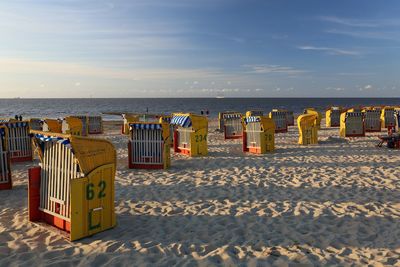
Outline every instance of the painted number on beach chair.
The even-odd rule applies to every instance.
[[[100,211],[104,208],[101,207],[90,210],[88,214],[88,227],[90,231],[94,230],[101,227],[101,220],[96,224],[94,224],[94,221],[97,221],[98,215],[97,216],[93,214],[95,212]],[[105,191],[106,187],[106,182],[102,179],[97,185],[97,199],[100,199],[106,197]],[[95,185],[92,183],[88,183],[86,187],[86,199],[88,200],[92,200],[95,198],[96,194],[95,189]]]
[[[87,200],[91,200],[94,198],[95,194],[94,189],[94,185],[93,183],[89,183],[86,187],[86,198]],[[98,193],[97,198],[104,198],[106,195],[104,191],[105,191],[106,187],[106,182],[102,180],[102,181],[99,182],[98,186],[100,189],[100,191]]]
[[[195,135],[195,142],[202,142],[203,140],[206,141],[207,139],[207,135]]]

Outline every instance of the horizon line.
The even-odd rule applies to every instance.
[[[243,97],[225,97],[221,98],[215,97],[32,97],[26,98],[22,97],[18,97],[0,98],[0,100],[26,100],[49,99],[257,99],[261,98],[268,99],[372,99],[393,99],[400,98],[400,96],[391,96],[383,97],[379,96],[365,97],[356,97],[352,96],[346,97],[329,97],[325,96],[317,97]]]

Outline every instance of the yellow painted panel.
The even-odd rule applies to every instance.
[[[330,109],[326,111],[326,127],[331,127],[331,111]]]
[[[299,141],[298,143],[302,145],[313,144],[317,144],[318,142],[318,135],[317,116],[314,114],[303,114],[298,117],[297,121],[299,132]]]
[[[116,224],[115,210],[114,206],[115,192],[114,184],[115,178],[115,164],[107,164],[92,171],[87,177],[71,180],[71,240],[75,240],[92,235],[110,228],[114,227]]]
[[[305,109],[305,114],[317,115],[317,119],[316,124],[318,129],[322,128],[321,127],[322,114],[313,108],[309,108]]]
[[[81,136],[82,135],[82,131],[83,125],[82,127],[82,122],[80,119],[73,117],[66,117],[65,120],[67,124],[69,129],[68,128],[65,132],[63,131],[64,134],[68,134]]]
[[[388,126],[386,122],[388,122],[386,121],[391,119],[386,118],[387,112],[388,110],[391,115],[389,116],[394,116],[394,114],[395,108],[393,107],[389,107],[388,106],[384,107],[381,111],[381,128],[387,128]]]
[[[264,133],[265,145],[264,143],[265,151],[266,152],[271,152],[275,150],[275,141],[274,134],[275,136],[275,131],[268,130],[268,131]]]
[[[48,125],[49,131],[50,132],[58,133],[62,133],[62,125],[60,121],[53,119],[44,119],[45,123]]]
[[[115,169],[115,164],[107,164],[109,165],[102,166],[90,173],[88,176],[89,181],[87,198],[88,204],[88,234],[91,235],[115,226],[115,216],[114,203],[115,193],[114,189]]]
[[[71,207],[71,225],[70,240],[72,241],[86,237],[88,232],[87,227],[88,223],[87,222],[87,214],[88,212],[86,200],[86,187],[88,183],[88,178],[84,177],[86,178],[72,179],[70,186],[71,193],[70,191]]]
[[[268,117],[269,116],[257,116],[260,118],[261,122],[261,127],[265,132],[269,130],[271,130],[275,131],[276,128],[275,123],[273,119]]]
[[[203,128],[201,129],[191,133],[191,156],[195,157],[198,156],[205,156],[208,154],[208,150],[207,137],[208,139],[207,132],[207,128]]]
[[[163,146],[164,150],[164,168],[166,169],[170,167],[171,165],[171,150],[170,141],[164,143],[164,148]]]
[[[131,123],[138,122],[139,120],[139,116],[137,115],[128,114],[124,114],[123,116],[124,120],[124,131],[125,135],[129,135],[129,124]]]
[[[268,115],[264,115],[266,116],[251,116],[254,117],[258,117],[261,130],[262,131],[259,133],[260,137],[260,153],[263,154],[274,151],[275,149],[275,123],[273,119],[268,117]],[[245,122],[245,118],[242,119],[243,128],[246,132],[247,130],[247,125]],[[246,117],[248,117],[248,114],[246,114]]]
[[[70,139],[71,143],[74,153],[78,160],[82,171],[86,175],[98,167],[103,165],[112,163],[116,164],[116,152],[114,146],[108,141],[100,139],[83,137],[77,136],[71,136]]]
[[[275,147],[275,123],[273,119],[267,116],[260,116],[261,122],[261,128],[264,132],[262,133],[261,140],[261,153],[271,152],[274,151]]]

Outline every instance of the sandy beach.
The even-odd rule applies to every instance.
[[[118,123],[107,123],[104,135],[97,136],[111,141],[117,150],[118,160],[115,188],[117,223],[115,228],[75,242],[69,242],[62,232],[43,224],[35,224],[28,221],[27,202],[27,169],[38,164],[38,159],[31,163],[21,163],[13,165],[13,190],[0,191],[0,266],[142,266],[235,266],[239,265],[258,266],[400,266],[400,171],[398,151],[376,147],[378,133],[368,133],[365,138],[340,139],[338,128],[324,128],[319,131],[319,145],[298,146],[298,127],[290,127],[289,133],[276,134],[276,151],[265,155],[242,154],[240,140],[223,141],[223,134],[215,132],[217,121],[211,121],[209,132],[209,157],[194,158],[173,154],[170,170],[131,170],[127,168],[127,137],[121,135]]]

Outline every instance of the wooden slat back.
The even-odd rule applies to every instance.
[[[56,141],[48,141],[50,142],[45,142],[44,147],[41,177],[41,192],[40,207],[43,211],[66,220],[70,218],[70,179],[80,178],[79,168],[75,157],[70,148]]]

